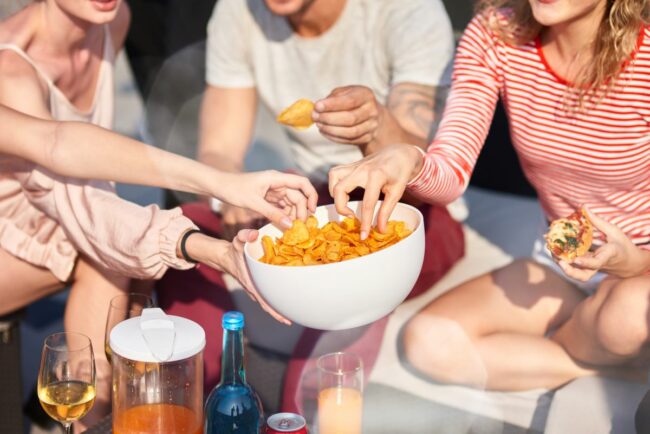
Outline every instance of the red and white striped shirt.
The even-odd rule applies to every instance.
[[[599,215],[618,226],[637,244],[650,243],[650,26],[641,30],[636,50],[607,95],[594,106],[578,114],[566,112],[567,83],[550,68],[544,57],[539,40],[515,47],[506,43],[482,24],[480,19],[474,18],[466,30],[459,46],[455,62],[452,88],[439,130],[427,153],[422,171],[408,186],[410,191],[430,202],[445,204],[460,196],[466,187],[489,129],[499,95],[504,102],[510,123],[510,134],[525,174],[537,191],[543,209],[550,220],[569,215],[583,204]]]

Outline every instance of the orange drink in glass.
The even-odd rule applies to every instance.
[[[318,406],[318,420],[319,434],[361,434],[362,423],[363,383],[363,370],[362,361],[356,354],[339,352],[325,355],[319,358],[317,363],[319,383]]]

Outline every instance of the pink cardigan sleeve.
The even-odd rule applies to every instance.
[[[180,209],[162,210],[154,205],[143,207],[119,198],[109,182],[86,181],[56,176],[40,168],[36,168],[31,171],[19,173],[16,177],[21,183],[25,195],[34,206],[59,223],[72,244],[83,254],[103,267],[130,277],[146,279],[162,277],[168,268],[187,269],[194,265],[177,257],[176,248],[179,239],[185,231],[196,227],[189,219],[183,216]]]

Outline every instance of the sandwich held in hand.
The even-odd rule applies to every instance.
[[[292,227],[284,232],[283,236],[274,240],[268,236],[262,237],[262,243],[264,254],[259,260],[267,264],[292,266],[315,265],[324,264],[352,259],[367,255],[390,246],[407,237],[412,231],[408,229],[403,221],[389,221],[385,234],[373,229],[365,240],[360,240],[360,221],[355,218],[346,218],[340,222],[329,222],[319,229],[317,217],[309,216],[306,221],[294,220]]]
[[[279,123],[299,129],[305,129],[313,125],[312,114],[314,107],[313,102],[307,99],[300,99],[284,110],[278,115],[277,120]]]
[[[566,218],[562,218],[555,220],[550,224],[549,229],[545,237],[549,251],[557,258],[567,261],[571,261],[580,256],[584,255],[591,247],[593,235],[593,227],[584,210],[578,210]]]

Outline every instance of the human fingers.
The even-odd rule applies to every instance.
[[[349,127],[337,126],[333,126],[317,123],[318,130],[323,136],[334,141],[355,144],[363,144],[371,141],[374,137],[379,125],[377,119],[368,119],[359,124]]]
[[[270,203],[263,199],[257,199],[253,205],[261,214],[273,224],[279,228],[283,228],[287,229],[292,226],[292,216],[288,215],[284,210],[286,208],[281,208]]]
[[[243,229],[238,231],[238,232],[233,240],[233,245],[238,252],[243,252],[243,246],[248,242],[254,242],[258,238],[259,234],[258,230],[252,229]]]
[[[351,110],[343,111],[337,111],[325,112],[317,116],[316,122],[325,126],[329,126],[350,127],[361,124],[369,119],[377,116],[377,112],[373,108],[371,104],[364,104]]]
[[[592,254],[588,254],[577,258],[573,261],[573,265],[583,268],[593,269],[596,270],[605,269],[610,262],[616,255],[616,248],[610,244],[605,244],[599,248]]]
[[[334,187],[338,184],[340,180],[346,177],[353,172],[354,168],[357,163],[349,165],[341,165],[331,168],[328,173],[328,189],[329,193],[332,198],[334,197]]]
[[[287,190],[286,195],[287,201],[292,205],[296,212],[296,218],[304,221],[307,217],[310,210],[308,209],[307,200],[303,194],[297,191],[293,190]]]
[[[557,262],[561,268],[566,275],[577,280],[585,282],[592,278],[597,272],[597,270],[585,269],[580,269],[572,266],[567,261],[561,260]]]
[[[310,181],[306,177],[293,174],[289,174],[280,172],[275,172],[272,176],[274,180],[272,187],[274,188],[281,187],[285,187],[300,191],[306,197],[308,206],[311,211],[314,212],[316,208],[318,200],[318,194],[315,188]]]
[[[583,208],[587,214],[590,220],[596,228],[604,234],[608,239],[612,237],[617,238],[621,237],[625,237],[624,233],[615,225],[605,220],[585,206]]]
[[[372,224],[375,209],[385,180],[378,174],[371,174],[365,187],[362,203],[360,221],[361,219],[360,234],[360,239],[365,240],[369,234]]]
[[[317,118],[320,113],[352,110],[360,106],[371,97],[374,98],[374,94],[367,88],[360,86],[351,86],[334,89],[329,96],[316,102],[314,106],[314,114]]]
[[[384,233],[387,227],[387,223],[395,207],[403,195],[406,186],[392,186],[386,189],[383,201],[377,214],[377,225],[380,232]]]
[[[354,172],[348,176],[339,180],[333,187],[333,192],[332,196],[334,200],[336,210],[341,215],[350,217],[354,217],[354,212],[348,207],[349,199],[349,193],[362,184],[354,181]]]

